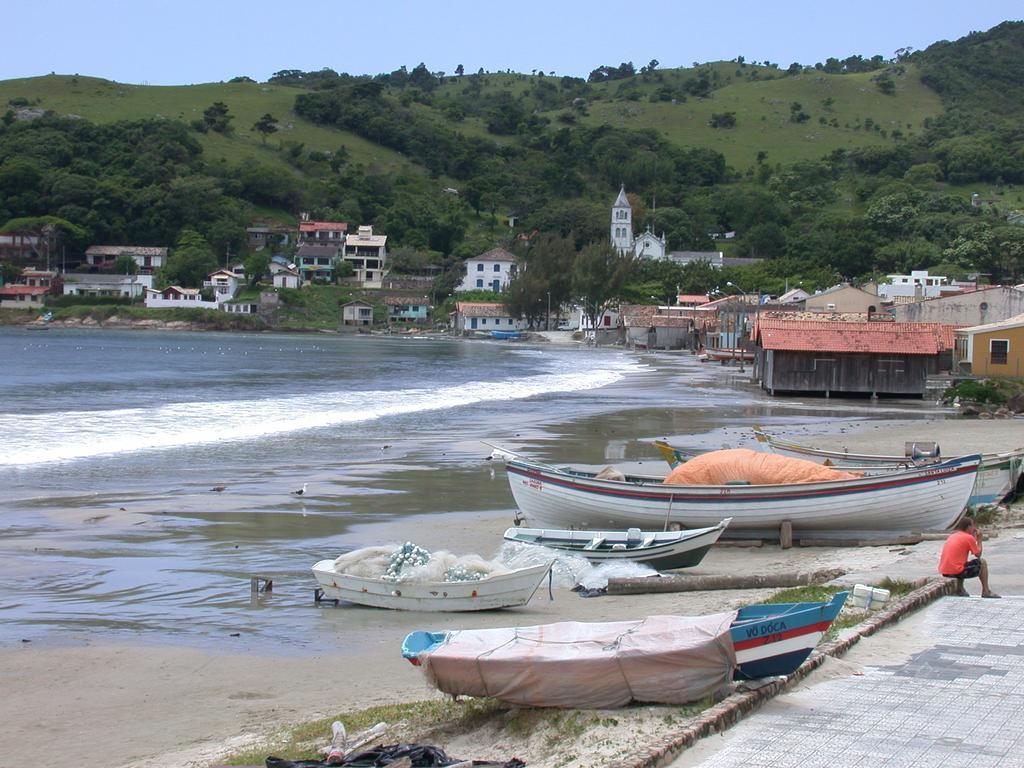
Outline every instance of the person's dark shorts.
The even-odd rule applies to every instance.
[[[942,574],[945,576],[951,578],[975,578],[980,575],[981,565],[980,559],[976,558],[968,561],[965,566],[962,572],[958,574]]]

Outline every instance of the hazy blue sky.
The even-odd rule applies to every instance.
[[[656,58],[664,68],[743,56],[748,60],[811,64],[831,56],[891,54],[899,47],[925,48],[932,42],[990,28],[1003,20],[1024,18],[1024,3],[1005,0],[860,0],[855,2],[728,0],[714,2],[643,0],[611,2],[572,0],[523,0],[511,3],[466,0],[366,2],[311,0],[304,2],[218,0],[16,0],[7,4],[0,54],[0,79],[55,73],[92,75],[130,83],[181,84],[217,81],[244,74],[262,81],[278,69],[321,69],[373,74],[425,62],[430,70],[452,72],[460,62],[467,72],[534,69],[583,76],[598,65],[633,61],[638,67]]]

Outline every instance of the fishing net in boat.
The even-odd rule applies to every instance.
[[[677,704],[698,700],[721,691],[731,680],[736,661],[730,630],[736,611],[699,617],[651,616],[641,620],[603,623],[563,622],[548,625],[448,632],[443,644],[420,656],[421,667],[428,681],[441,691],[453,695],[485,696],[520,705],[581,708],[623,707],[631,701]]]
[[[857,479],[863,474],[832,469],[811,461],[747,449],[725,449],[698,455],[673,469],[663,482],[678,485],[722,485],[739,482],[755,485],[771,485]]]
[[[367,578],[386,579],[404,583],[473,581],[509,572],[509,568],[497,561],[486,560],[478,555],[455,555],[446,551],[431,552],[410,542],[398,546],[361,548],[338,557],[334,562],[334,572]]]

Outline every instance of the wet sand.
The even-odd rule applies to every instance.
[[[218,627],[198,648],[152,638],[140,643],[97,638],[72,647],[37,641],[0,647],[0,680],[7,695],[0,702],[0,742],[11,765],[36,760],[60,744],[84,764],[112,766],[200,766],[250,738],[264,737],[283,725],[378,704],[439,696],[397,652],[402,637],[412,629],[536,624],[565,619],[615,620],[661,613],[697,614],[737,607],[765,595],[763,590],[587,598],[557,589],[551,602],[543,589],[528,606],[511,611],[452,615],[402,613],[350,607],[312,607],[309,574],[295,569],[268,600],[289,604],[296,634],[315,633],[317,643],[282,644],[259,631],[260,612],[256,610],[238,638]],[[860,420],[859,414],[825,421],[815,414],[825,403],[779,403],[774,411],[759,402],[733,412],[721,410],[682,415],[655,408],[632,408],[579,420],[531,426],[515,435],[481,436],[545,459],[593,463],[650,462],[662,468],[646,439],[665,436],[697,448],[750,444],[749,424],[766,421],[777,434],[814,443],[860,450],[901,452],[904,439],[939,440],[945,454],[1016,447],[1023,439],[1022,421],[922,420],[914,403],[906,409],[913,418],[903,421]],[[358,511],[341,526],[323,524],[322,540],[350,546],[409,538],[430,549],[494,553],[513,513],[503,470],[488,465],[478,444],[448,445],[440,469],[422,453],[406,455],[392,465],[355,469],[345,479],[350,488],[359,479]],[[890,575],[908,578],[932,574],[941,542],[925,542],[914,547],[851,549],[714,549],[694,573],[774,572],[840,567],[851,582]],[[207,515],[238,502],[238,497],[206,495],[194,501]],[[277,523],[283,531],[302,517],[298,502]],[[480,758],[499,745],[475,745],[484,753],[466,754],[473,744],[461,744],[454,754]],[[903,405],[895,404],[890,415],[865,406],[865,416],[902,415]],[[278,617],[272,632],[287,633],[290,627]],[[64,513],[86,517],[94,512],[89,506]],[[463,477],[451,483],[451,472]]]

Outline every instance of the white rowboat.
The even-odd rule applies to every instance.
[[[726,519],[714,527],[679,531],[645,531],[635,528],[624,531],[551,530],[531,528],[508,528],[503,535],[506,540],[524,544],[541,546],[578,555],[593,563],[628,561],[647,564],[658,570],[665,570],[697,566],[732,520]]]
[[[325,597],[375,607],[401,610],[424,611],[475,611],[521,606],[529,601],[550,571],[552,563],[519,569],[478,580],[445,582],[405,582],[379,578],[370,578],[338,573],[334,570],[334,559],[325,559],[311,567]]]

